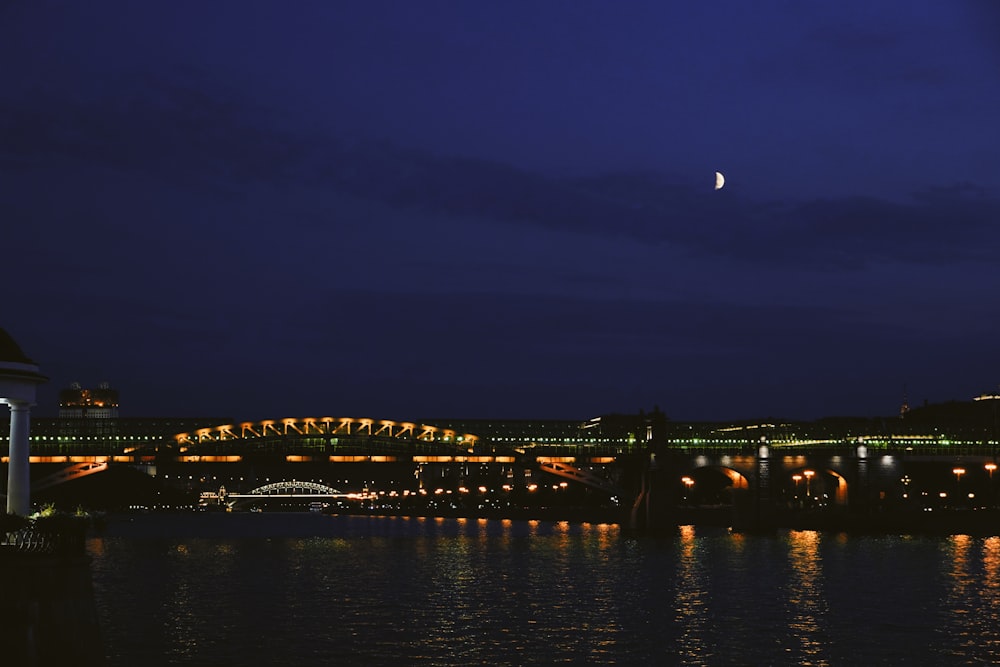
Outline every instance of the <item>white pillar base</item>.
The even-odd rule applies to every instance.
[[[26,517],[31,511],[30,496],[30,445],[29,441],[30,407],[29,402],[8,400],[11,414],[10,425],[7,497],[7,512]]]

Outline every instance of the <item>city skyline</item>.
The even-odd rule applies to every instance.
[[[280,5],[276,3],[10,3],[0,7],[0,56],[12,65],[0,97],[0,275],[6,285],[0,323],[52,380],[39,389],[39,411],[54,410],[60,388],[109,382],[126,396],[123,415],[231,415],[237,419],[324,413],[487,418],[577,418],[658,408],[680,421],[893,415],[901,404],[963,400],[997,389],[999,315],[996,310],[1000,161],[993,136],[1000,97],[994,74],[1000,62],[1000,8],[971,0],[957,3],[915,2],[905,12],[855,1],[828,6],[722,2],[713,4],[511,3],[493,7],[449,2]]]

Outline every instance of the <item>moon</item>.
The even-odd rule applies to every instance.
[[[715,173],[715,185],[714,189],[719,190],[723,188],[725,181],[723,174],[717,171]]]

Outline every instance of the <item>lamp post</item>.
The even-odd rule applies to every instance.
[[[988,473],[989,479],[988,483],[989,487],[990,507],[995,507],[995,493],[992,480],[994,471],[998,468],[996,462],[989,462],[984,465],[984,467]]]
[[[690,476],[685,476],[681,478],[682,483],[686,486],[686,490],[685,499],[690,503],[690,493],[693,486],[695,482]]]
[[[797,504],[799,500],[799,484],[803,477],[801,474],[793,474],[792,478],[795,484],[794,500]]]
[[[960,485],[961,481],[961,477],[966,473],[966,469],[962,467],[955,467],[952,471],[956,478],[956,499],[961,497],[961,489]],[[960,501],[956,500],[956,504]]]
[[[806,480],[806,491],[807,499],[811,498],[811,478],[815,475],[815,471],[810,470],[806,470],[801,473],[805,476]]]

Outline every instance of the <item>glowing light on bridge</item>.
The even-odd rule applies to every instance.
[[[29,463],[107,463],[113,460],[117,462],[129,463],[141,461],[153,461],[156,457],[148,456],[141,457],[125,456],[113,456],[97,455],[93,456],[69,455],[43,456],[29,456]],[[5,463],[9,463],[9,456],[0,457],[0,462]]]
[[[188,455],[186,456],[178,457],[179,462],[208,463],[234,463],[242,461],[242,457],[238,455]]]
[[[458,433],[454,430],[441,428],[429,425],[364,418],[334,417],[308,418],[285,418],[278,420],[264,420],[257,422],[243,422],[238,425],[228,424],[199,429],[191,433],[181,433],[173,436],[178,445],[192,445],[204,442],[218,442],[230,440],[261,438],[274,436],[341,435],[348,436],[355,435],[372,436],[446,443],[473,448],[478,442],[478,436]]]

